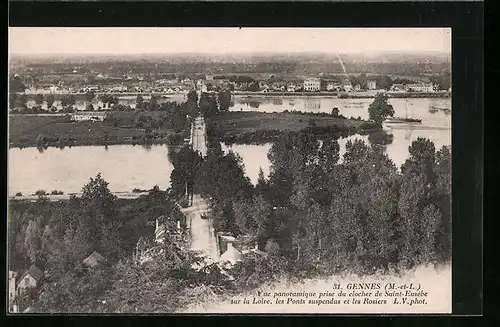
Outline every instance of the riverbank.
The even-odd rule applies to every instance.
[[[296,133],[302,131],[308,131],[318,136],[325,135],[344,137],[356,134],[360,134],[364,135],[380,131],[382,127],[372,122],[360,119],[350,119],[342,117],[335,117],[325,113],[313,113],[291,112],[274,113],[256,112],[226,112],[218,115],[212,126],[211,136],[216,138],[225,143],[241,143],[248,144],[274,142],[282,134],[288,132]]]
[[[165,127],[165,115],[161,112],[108,112],[106,120],[95,122],[86,121],[72,122],[71,115],[56,116],[14,115],[9,116],[9,147],[54,147],[98,145],[136,144],[140,145],[159,144],[182,144],[184,135]]]
[[[73,196],[77,198],[81,197],[83,195],[80,193],[69,193],[67,194],[56,194],[34,195],[20,195],[10,196],[9,200],[16,201],[28,201],[32,202],[42,199],[49,201],[68,201]],[[144,191],[140,191],[124,192],[111,192],[119,199],[125,199],[123,200],[132,199],[136,199],[144,195],[148,195],[150,191]]]
[[[451,97],[451,93],[446,91],[440,92],[387,92],[383,90],[373,90],[375,91],[357,92],[253,92],[235,91],[232,95],[236,98],[243,98],[247,97],[251,98],[256,96],[261,97],[277,97],[275,96],[286,97],[320,97],[343,98],[375,98],[376,94],[380,92],[385,92],[389,98],[446,98]]]

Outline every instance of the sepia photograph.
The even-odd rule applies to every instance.
[[[8,216],[7,229],[8,313],[159,314],[290,313],[359,314],[451,313],[452,309],[452,164],[452,101],[451,28],[332,28],[168,27],[9,27],[8,62]]]

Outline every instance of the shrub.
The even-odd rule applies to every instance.
[[[367,122],[363,123],[358,127],[361,129],[371,129],[376,128],[377,125],[373,123]]]

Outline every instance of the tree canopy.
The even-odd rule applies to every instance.
[[[381,94],[377,94],[373,102],[369,106],[368,111],[370,119],[379,124],[383,122],[385,118],[394,116],[395,110],[394,112],[393,106],[388,103],[388,99],[385,94],[379,93]]]

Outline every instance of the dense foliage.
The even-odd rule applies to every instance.
[[[304,273],[312,268],[332,271],[341,267],[359,269],[368,272],[375,268],[387,269],[391,265],[405,267],[426,263],[444,262],[450,259],[450,229],[451,155],[448,146],[436,151],[431,141],[419,138],[410,145],[410,156],[399,171],[381,148],[367,145],[362,140],[348,141],[342,162],[336,139],[326,139],[320,142],[311,134],[304,132],[284,135],[274,143],[268,155],[271,165],[271,173],[267,180],[261,172],[257,185],[253,189],[244,177],[243,168],[235,154],[212,151],[201,166],[199,184],[203,195],[210,199],[214,212],[215,227],[219,230],[248,235],[267,240],[263,242],[287,262],[286,269]]]
[[[51,301],[56,301],[59,295],[50,291],[54,287],[78,282],[83,287],[79,288],[75,285],[69,287],[64,293],[75,292],[75,296],[83,297],[94,292],[84,293],[84,289],[95,287],[107,282],[105,277],[88,275],[82,265],[82,260],[95,251],[104,256],[110,264],[114,264],[124,257],[130,257],[140,237],[153,234],[154,228],[154,220],[161,215],[170,216],[181,219],[182,215],[165,193],[157,188],[152,189],[149,194],[134,200],[118,200],[109,190],[106,182],[99,174],[82,188],[82,197],[60,202],[50,202],[40,193],[38,202],[31,202],[12,200],[9,206],[9,234],[8,238],[9,252],[9,269],[22,272],[35,263],[46,275],[46,284],[51,285],[45,292]],[[65,299],[61,297],[60,308],[65,308]],[[87,277],[95,281],[88,281]],[[70,302],[66,305],[75,305]]]
[[[393,116],[395,112],[393,106],[388,103],[388,97],[384,94],[377,94],[373,102],[369,105],[368,110],[369,115],[370,119],[379,124],[383,122],[385,118]]]

